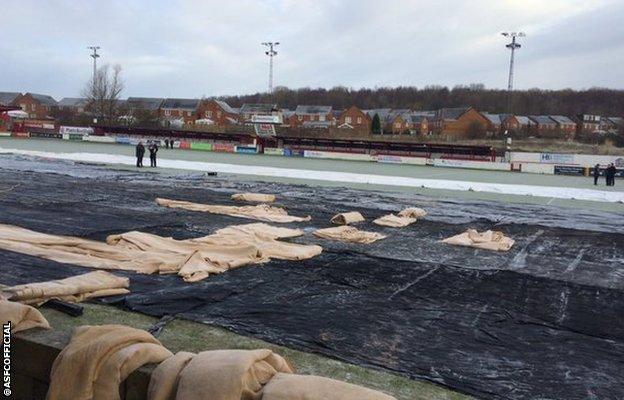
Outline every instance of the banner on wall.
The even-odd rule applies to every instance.
[[[64,126],[60,126],[59,131],[59,133],[64,134],[64,133],[71,134],[77,134],[86,135],[93,134],[94,130],[90,127],[82,127]]]
[[[236,153],[249,154],[256,154],[257,152],[257,148],[254,146],[237,146],[235,147],[235,151]]]
[[[574,155],[572,154],[545,153],[544,153],[540,153],[540,163],[567,164],[575,164],[574,159]]]

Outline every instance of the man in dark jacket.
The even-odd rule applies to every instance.
[[[608,185],[610,186],[614,186],[616,172],[617,172],[616,168],[612,162],[608,167],[607,170],[609,178],[609,182]]]
[[[598,164],[596,164],[593,169],[594,185],[597,185],[600,174],[600,165]]]
[[[152,143],[148,148],[150,153],[150,163],[151,167],[156,167],[156,154],[158,150],[158,147],[156,143]]]
[[[139,167],[143,167],[143,159],[145,151],[145,149],[142,142],[139,142],[136,147],[135,150],[135,154],[137,159],[136,166]]]

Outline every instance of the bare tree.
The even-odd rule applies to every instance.
[[[90,109],[97,117],[102,118],[109,124],[114,123],[118,116],[120,95],[124,88],[124,84],[121,75],[121,66],[117,64],[113,68],[111,73],[109,65],[105,65],[99,68],[94,76],[86,85],[82,92],[82,96],[86,98]]]

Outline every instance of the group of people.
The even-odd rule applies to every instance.
[[[604,170],[604,173],[606,181],[606,186],[614,186],[615,181],[615,177],[617,170],[614,164],[610,163]],[[600,165],[596,164],[593,169],[594,185],[597,185],[600,174]]]
[[[150,154],[150,167],[157,167],[156,162],[158,149],[158,145],[154,142],[150,141],[148,144],[148,150]],[[138,167],[143,167],[143,158],[145,154],[145,147],[141,140],[137,145],[135,149],[136,160],[137,158],[136,165]]]

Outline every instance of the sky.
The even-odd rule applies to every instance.
[[[63,97],[77,97],[92,74],[92,63],[87,45],[101,46],[99,64],[120,64],[125,85],[123,96],[137,96],[193,98],[254,93],[268,89],[268,61],[260,42],[279,41],[275,63],[275,85],[293,88],[346,86],[351,88],[392,86],[463,85],[481,82],[489,88],[506,88],[510,56],[502,31],[522,31],[526,33],[516,54],[515,89],[583,89],[593,87],[624,89],[624,0],[384,0],[238,0],[222,1],[200,0],[90,0],[22,0],[0,2],[0,14],[4,15],[0,24],[0,90],[50,94],[58,100]]]

